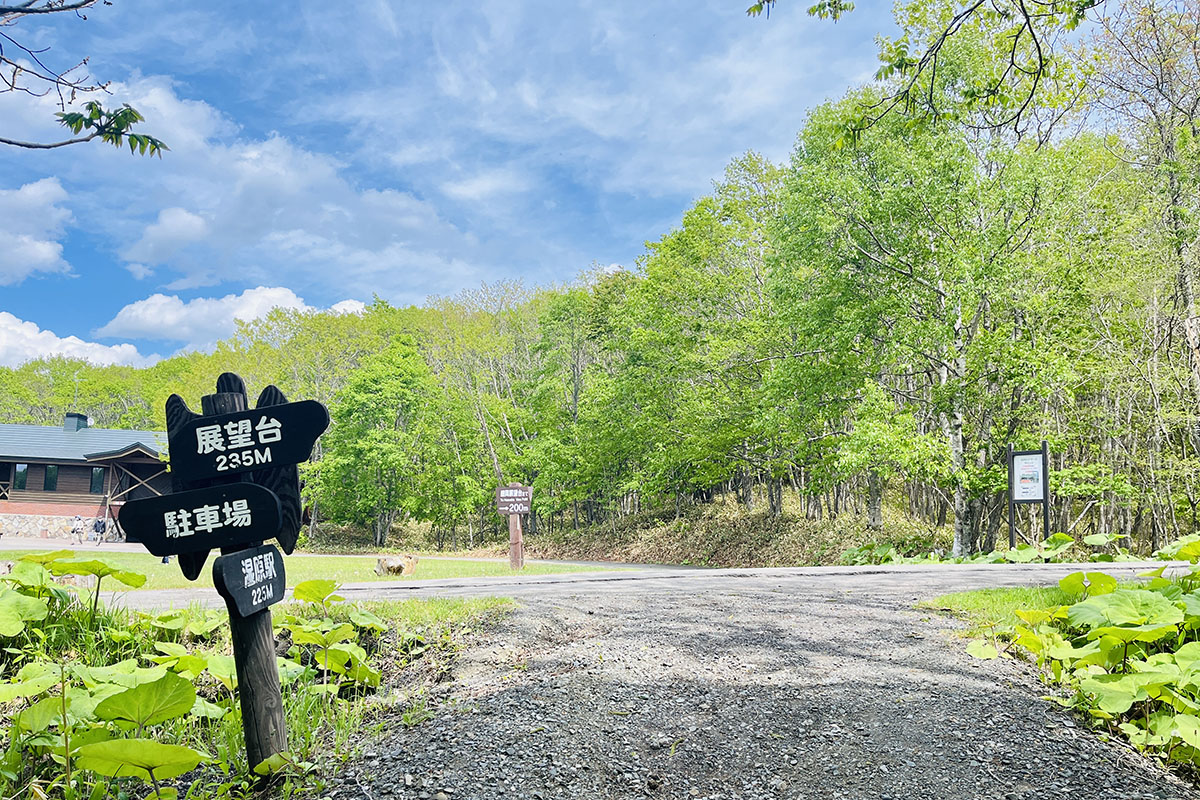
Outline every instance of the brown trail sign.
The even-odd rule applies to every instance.
[[[498,486],[496,492],[496,501],[497,511],[500,515],[508,517],[510,537],[510,567],[514,570],[522,570],[524,565],[523,534],[521,523],[521,515],[531,511],[533,488],[516,483],[511,483],[506,486]]]
[[[173,492],[163,497],[128,502],[119,514],[122,527],[138,532],[153,554],[178,554],[181,569],[190,580],[196,580],[212,548],[220,548],[223,554],[213,563],[214,584],[228,607],[248,762],[252,769],[271,756],[287,751],[287,739],[269,605],[282,599],[286,584],[281,553],[263,541],[276,538],[288,554],[294,548],[300,524],[300,494],[297,463],[309,459],[314,443],[330,422],[326,408],[313,400],[290,403],[275,386],[266,387],[253,411],[249,409],[244,382],[237,374],[223,373],[216,382],[217,393],[202,398],[202,414],[195,414],[177,394],[165,403]]]

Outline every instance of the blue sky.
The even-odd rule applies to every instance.
[[[115,0],[90,10],[86,21],[64,14],[22,20],[9,31],[27,44],[50,47],[49,62],[61,66],[88,54],[90,74],[113,83],[106,104],[130,103],[148,118],[142,127],[172,148],[160,162],[96,143],[40,152],[0,147],[0,366],[58,352],[106,363],[142,363],[188,348],[205,348],[233,331],[233,319],[259,316],[275,305],[351,310],[375,296],[405,305],[505,278],[540,285],[569,281],[593,264],[632,266],[648,241],[666,233],[735,156],[752,148],[778,161],[786,159],[808,109],[868,79],[876,65],[874,36],[892,30],[889,6],[871,1],[837,24],[805,17],[802,3],[782,2],[769,19],[745,17],[746,0],[715,0],[682,4],[618,2],[330,3],[153,3],[148,0]],[[59,138],[53,99],[0,93],[0,136],[46,140]]]

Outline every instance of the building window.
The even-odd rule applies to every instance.
[[[104,490],[105,469],[102,467],[93,467],[91,472],[90,493],[95,494],[103,494]]]
[[[16,464],[14,472],[14,481],[13,490],[25,490],[27,486],[28,468],[28,464]]]
[[[58,476],[58,465],[46,465],[45,470],[44,484],[43,487],[45,492],[53,492],[57,490]]]

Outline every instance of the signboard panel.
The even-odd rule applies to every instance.
[[[118,519],[124,529],[136,535],[152,554],[160,557],[205,551],[210,549],[234,547],[271,538],[279,532],[281,518],[279,501],[271,491],[255,484],[233,483],[126,502],[120,511]]]
[[[1046,485],[1042,452],[1034,453],[1014,453],[1011,470],[1011,485],[1013,502],[1044,502],[1046,498]]]
[[[532,487],[517,485],[499,486],[496,491],[496,505],[498,513],[503,516],[529,513],[531,509],[532,497],[533,492]]]
[[[239,616],[246,617],[263,610],[283,599],[286,588],[286,579],[282,554],[274,545],[265,545],[218,557],[213,563],[213,580],[218,593],[234,608]]]
[[[329,413],[321,403],[308,400],[217,415],[195,417],[168,432],[171,470],[190,482],[231,476],[244,472],[301,463],[309,458],[316,440],[329,424]]]

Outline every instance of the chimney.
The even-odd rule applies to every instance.
[[[64,431],[73,432],[89,427],[89,420],[86,415],[74,412],[68,412],[65,416],[64,425]]]

